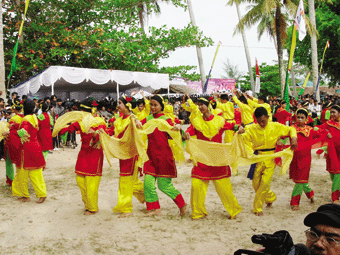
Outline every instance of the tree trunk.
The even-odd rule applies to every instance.
[[[251,61],[248,46],[246,36],[244,30],[241,31],[244,46],[246,58],[247,60],[249,74],[250,78],[251,88],[254,95],[255,95],[255,86],[254,77],[252,69]],[[241,20],[241,16],[239,8],[239,4],[236,3],[236,7],[239,21]]]
[[[206,77],[203,60],[202,52],[200,47],[196,46],[196,49],[199,66],[201,79],[202,85],[202,94],[203,92],[203,88],[206,81]],[[197,26],[196,23],[195,19],[191,2],[191,0],[187,0],[187,4],[189,12],[191,22],[195,27]],[[196,36],[198,40],[198,35],[196,35]]]
[[[140,23],[141,28],[142,28],[144,36],[146,33],[145,34],[144,21],[144,8],[143,3],[139,3],[141,4],[138,4],[138,15]]]
[[[312,64],[313,84],[313,92],[314,90],[315,92],[318,79],[318,73],[319,75],[318,68],[318,59],[317,44],[317,40],[316,35],[315,33],[311,35],[311,40],[312,60]],[[315,15],[315,11],[314,0],[308,0],[309,10],[309,16],[311,23],[315,28],[316,26]],[[320,89],[319,89],[316,95],[316,98],[319,103],[320,101],[320,92],[319,94]]]
[[[4,57],[4,53],[3,34],[3,28],[2,9],[2,5],[1,3],[0,10],[0,90],[3,93],[2,98],[6,99],[6,92],[5,81],[5,72]]]
[[[277,6],[276,11],[275,17],[276,21],[276,26],[277,44],[278,55],[279,71],[280,82],[281,92],[281,97],[283,98],[284,95],[285,83],[284,67],[283,60],[283,51],[281,37],[281,25],[280,21],[281,11],[280,6]]]

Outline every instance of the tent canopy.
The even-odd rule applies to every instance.
[[[55,91],[82,92],[97,92],[118,93],[138,87],[149,87],[154,90],[164,88],[169,89],[169,74],[150,73],[115,70],[81,68],[57,66],[51,66],[42,72],[11,89],[10,88],[11,93],[16,92],[21,96],[24,95],[35,94],[39,92],[50,92],[55,95]]]

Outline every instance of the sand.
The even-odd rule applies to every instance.
[[[311,204],[305,196],[302,197],[299,211],[291,211],[289,205],[291,194],[294,184],[287,176],[279,176],[277,167],[272,184],[272,189],[279,196],[271,209],[264,209],[264,217],[255,216],[251,213],[254,194],[250,180],[246,179],[247,168],[241,168],[239,176],[231,176],[234,192],[243,210],[235,220],[227,220],[228,216],[211,182],[206,199],[206,206],[209,216],[205,219],[197,221],[192,221],[189,215],[182,219],[178,217],[179,212],[177,207],[172,200],[158,190],[162,212],[162,216],[148,218],[144,216],[146,207],[133,197],[134,212],[132,217],[122,219],[112,212],[112,208],[116,205],[119,175],[118,160],[115,160],[113,167],[109,166],[105,159],[102,178],[99,191],[99,213],[89,216],[83,215],[84,209],[79,190],[76,183],[74,169],[80,145],[75,149],[67,148],[48,154],[47,166],[44,173],[48,194],[47,200],[42,204],[38,204],[32,187],[30,186],[31,202],[23,203],[12,197],[10,187],[5,184],[5,160],[0,161],[0,223],[0,254],[232,254],[240,248],[255,249],[260,247],[251,242],[252,234],[271,233],[280,230],[286,230],[290,232],[295,243],[305,242],[304,231],[308,228],[303,225],[303,219],[309,213],[314,211],[322,204],[331,202],[331,181],[329,175],[325,170],[325,159],[316,159],[314,150],[310,181],[310,185],[315,191],[315,203]],[[191,174],[192,163],[186,163],[178,167],[178,178],[173,180],[174,185],[182,194],[187,203],[190,204]],[[190,214],[190,205],[187,210]]]

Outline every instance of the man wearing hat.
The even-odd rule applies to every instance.
[[[306,244],[312,255],[317,255],[321,254],[326,255],[336,255],[340,254],[340,205],[334,204],[326,204],[319,207],[316,212],[310,213],[304,220],[304,224],[311,228],[305,231],[306,237],[307,237]]]

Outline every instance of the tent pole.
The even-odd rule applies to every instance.
[[[119,97],[119,84],[117,82],[117,103],[118,105]]]
[[[51,87],[51,96],[54,95],[54,82]]]

